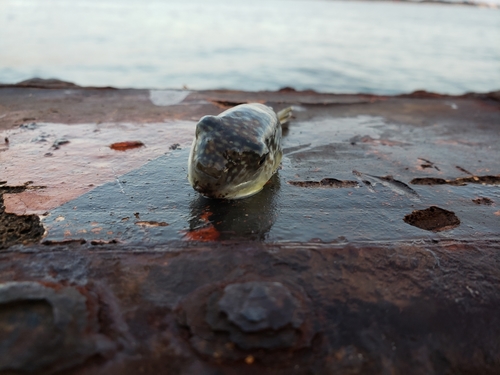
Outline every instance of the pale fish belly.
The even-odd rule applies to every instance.
[[[216,116],[204,116],[196,126],[196,134],[192,146],[188,163],[188,179],[194,189],[203,195],[211,198],[228,199],[236,199],[248,197],[260,191],[266,183],[276,171],[280,164],[282,156],[281,138],[282,134],[280,119],[272,108],[258,103],[238,105]]]

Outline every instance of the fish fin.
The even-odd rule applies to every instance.
[[[288,123],[292,116],[292,107],[288,107],[282,110],[277,113],[278,117],[279,120],[281,125]]]

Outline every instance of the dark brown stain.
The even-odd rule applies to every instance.
[[[47,240],[43,241],[42,244],[48,246],[54,246],[61,245],[65,246],[76,245],[81,245],[86,244],[87,241],[84,239],[70,239],[68,240],[63,240],[59,241]]]
[[[423,177],[425,178],[416,178],[410,181],[411,184],[418,185],[442,185],[449,184],[450,181],[445,179],[441,178]]]
[[[118,240],[114,239],[110,240],[94,240],[89,243],[94,246],[99,246],[111,244],[118,244],[119,242]]]
[[[436,178],[433,177],[415,178],[409,182],[412,184],[415,185],[445,185],[443,184],[458,186],[463,186],[469,183],[479,184],[494,185],[500,185],[500,176],[487,175],[485,176],[473,176],[461,178],[450,179]]]
[[[495,202],[491,199],[486,197],[479,197],[477,198],[471,200],[476,204],[481,205],[493,205],[494,203]]]
[[[359,184],[355,181],[347,180],[340,180],[333,178],[325,178],[320,181],[288,181],[289,184],[294,186],[305,187],[319,188],[319,187],[342,188],[357,187]]]
[[[436,232],[450,230],[460,225],[460,221],[454,212],[445,210],[436,206],[432,206],[423,210],[416,210],[405,216],[403,220],[410,225],[426,230]]]

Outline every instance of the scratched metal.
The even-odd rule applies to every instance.
[[[465,186],[436,185],[432,186],[409,185],[412,178],[425,176],[468,177],[458,166],[474,175],[500,175],[499,134],[490,128],[474,130],[474,145],[464,145],[460,140],[467,139],[467,132],[456,135],[436,127],[423,127],[391,122],[376,116],[351,117],[317,117],[310,120],[293,122],[285,132],[284,142],[285,154],[282,168],[261,193],[243,200],[225,201],[204,198],[193,190],[185,178],[189,148],[178,149],[91,191],[51,211],[43,222],[49,232],[44,240],[50,243],[83,239],[94,244],[119,243],[142,245],[170,244],[193,240],[245,240],[275,242],[365,242],[434,239],[500,239],[500,217],[497,212],[500,201],[500,185],[469,184]],[[402,218],[414,210],[422,210],[431,206],[436,206],[455,213],[462,223],[456,228],[436,233],[423,230],[405,223]],[[418,194],[416,198],[390,187],[375,183],[366,186],[355,177],[353,170],[375,176],[392,175],[394,179],[407,185]],[[356,182],[357,186],[338,188],[309,188],[290,185],[289,181],[321,181],[324,177]],[[486,197],[493,201],[493,205],[478,205],[472,201],[479,197]],[[212,234],[208,238],[198,235],[209,228]]]

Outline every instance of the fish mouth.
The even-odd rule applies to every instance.
[[[218,179],[194,167],[195,184],[193,184],[193,188],[201,194],[209,198],[222,199],[239,199],[256,193],[262,189],[257,186],[253,178],[242,182],[234,180],[230,182],[226,181],[228,175],[223,173]]]
[[[208,198],[221,199],[227,198],[228,194],[225,184],[217,178],[215,178],[199,170],[195,170],[192,186],[197,192]]]
[[[215,190],[225,190],[232,187],[239,185],[239,182],[235,181],[228,181],[228,174],[223,171],[216,173],[218,174],[208,172],[205,170],[197,168],[194,168],[193,175],[197,181],[199,186],[209,186]]]
[[[203,194],[208,191],[216,192],[216,191],[224,189],[225,185],[225,180],[223,172],[213,173],[209,173],[213,171],[206,171],[205,169],[201,169],[195,166],[192,171],[192,177],[191,175],[192,184],[195,189]]]
[[[223,171],[220,170],[216,168],[210,167],[206,167],[199,163],[195,166],[194,170],[197,176],[202,179],[206,179],[211,181],[212,182],[216,182],[220,180],[223,175]]]

